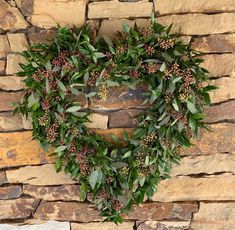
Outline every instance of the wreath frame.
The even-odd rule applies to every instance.
[[[208,71],[199,66],[203,61],[201,53],[191,50],[189,46],[181,41],[177,40],[178,35],[170,33],[171,26],[165,27],[151,20],[149,28],[140,28],[135,25],[131,29],[124,23],[122,32],[117,32],[116,37],[113,41],[106,36],[100,38],[92,39],[87,24],[83,27],[70,29],[65,27],[58,27],[57,35],[51,44],[40,44],[31,46],[30,50],[22,52],[22,56],[27,60],[27,64],[21,64],[22,71],[17,74],[24,77],[25,93],[20,103],[15,104],[14,113],[19,113],[32,118],[33,138],[39,141],[42,147],[48,152],[48,146],[55,147],[53,154],[56,158],[55,167],[57,172],[63,170],[71,175],[73,179],[79,180],[81,200],[85,200],[89,192],[93,193],[93,201],[97,208],[101,210],[101,216],[116,223],[121,223],[123,214],[129,212],[134,204],[141,204],[146,198],[150,199],[156,191],[159,181],[169,177],[172,164],[180,162],[180,148],[191,146],[191,136],[197,137],[199,128],[207,128],[203,121],[204,116],[204,107],[211,104],[208,92],[217,88],[208,84]],[[103,100],[107,100],[109,88],[121,86],[120,85],[133,89],[141,85],[147,86],[144,103],[148,103],[148,109],[138,117],[139,123],[131,137],[125,131],[123,135],[126,145],[122,145],[117,137],[113,136],[114,145],[92,130],[86,127],[91,110],[82,108],[80,104],[71,100],[70,95],[77,96],[81,93],[85,93],[87,98],[98,96]]]

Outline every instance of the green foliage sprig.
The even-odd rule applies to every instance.
[[[85,200],[88,193],[92,193],[94,202],[97,208],[101,210],[101,215],[117,223],[122,221],[121,215],[130,211],[133,205],[142,203],[146,197],[150,199],[156,191],[159,181],[168,178],[172,164],[180,162],[179,151],[181,147],[187,147],[191,146],[190,137],[197,136],[199,127],[205,128],[203,121],[204,116],[203,112],[204,106],[210,104],[210,98],[207,91],[213,90],[214,86],[206,85],[207,77],[207,71],[198,65],[203,62],[199,53],[192,50],[182,42],[177,40],[177,36],[170,33],[170,27],[165,27],[153,21],[148,28],[129,27],[125,25],[123,31],[117,33],[114,41],[107,37],[91,40],[87,26],[79,29],[58,28],[57,35],[51,45],[41,44],[37,45],[22,53],[28,63],[21,65],[23,71],[17,74],[25,77],[25,95],[14,111],[32,117],[33,135],[34,139],[38,139],[45,150],[50,146],[56,147],[54,153],[56,159],[55,166],[57,171],[63,170],[81,183],[81,199]],[[81,103],[72,99],[84,93],[88,99],[95,96],[105,101],[112,87],[124,86],[134,89],[140,85],[146,86],[145,102],[148,107],[139,117],[139,123],[131,137],[124,132],[125,146],[109,143],[101,136],[86,127],[91,111],[82,109]],[[112,138],[118,142],[117,138]]]

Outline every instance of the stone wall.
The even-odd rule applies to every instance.
[[[58,0],[0,0],[0,181],[0,230],[57,229],[66,230],[160,230],[164,229],[179,230],[185,229],[200,230],[231,230],[235,224],[235,73],[234,69],[235,61],[235,0],[156,0],[152,1],[142,0],[118,1]],[[17,53],[27,48],[29,44],[44,41],[50,41],[55,32],[54,28],[57,23],[70,26],[75,25],[79,26],[87,21],[95,34],[101,36],[105,34],[112,37],[115,31],[121,28],[124,21],[131,25],[136,21],[139,26],[146,26],[150,15],[153,8],[157,13],[159,22],[166,24],[174,23],[173,30],[180,33],[184,42],[189,42],[194,49],[204,52],[206,61],[203,66],[210,70],[211,81],[220,88],[215,92],[211,94],[213,105],[207,112],[207,122],[213,132],[203,132],[198,142],[190,149],[182,152],[182,164],[173,169],[172,178],[162,181],[151,203],[144,204],[125,217],[125,222],[118,227],[111,223],[100,224],[101,220],[97,212],[88,201],[84,203],[79,203],[79,185],[63,173],[56,174],[53,167],[53,158],[48,158],[35,141],[31,141],[31,133],[29,124],[20,116],[13,117],[11,103],[21,98],[23,85],[20,80],[15,74],[20,68],[18,63],[24,61]],[[95,127],[99,128],[99,132],[108,138],[111,133],[120,134],[125,127],[130,133],[136,122],[133,118],[141,108],[141,89],[133,93],[120,88],[112,94],[110,99],[104,103],[94,98],[89,104],[96,112],[92,117]],[[86,100],[83,106],[87,106]]]

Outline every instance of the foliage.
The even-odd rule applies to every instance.
[[[50,146],[56,147],[54,153],[56,157],[55,167],[58,172],[63,170],[81,183],[81,199],[85,200],[88,193],[92,193],[94,202],[97,208],[101,210],[101,215],[117,223],[122,221],[121,214],[128,212],[134,204],[141,204],[146,197],[150,199],[156,191],[159,181],[168,177],[172,164],[179,162],[179,147],[189,147],[192,135],[197,136],[199,127],[205,128],[203,111],[204,106],[210,104],[209,91],[215,88],[205,84],[207,77],[207,71],[198,65],[203,61],[199,54],[177,39],[176,35],[170,33],[170,27],[165,27],[153,21],[148,28],[129,27],[125,24],[122,32],[118,32],[114,40],[107,37],[91,40],[87,26],[80,29],[76,28],[72,30],[64,27],[58,28],[58,33],[53,43],[49,45],[40,44],[22,53],[28,63],[21,65],[23,71],[17,74],[25,77],[25,95],[14,111],[32,117],[33,133],[33,138],[39,140],[45,150]],[[72,99],[85,93],[87,97],[98,97],[102,100],[106,100],[111,88],[124,85],[133,89],[141,85],[146,86],[145,103],[150,106],[144,113],[139,116],[139,123],[134,132],[133,137],[124,132],[125,145],[109,143],[92,130],[86,127],[91,111],[82,109],[82,105]],[[114,141],[118,142],[117,138],[113,137]]]

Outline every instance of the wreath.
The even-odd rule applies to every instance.
[[[205,105],[210,105],[210,98],[208,92],[216,87],[207,84],[207,70],[199,66],[204,60],[200,58],[201,54],[190,49],[190,47],[177,39],[177,35],[170,33],[171,26],[165,27],[151,20],[149,28],[140,28],[135,25],[132,29],[123,24],[123,31],[116,34],[113,40],[105,36],[101,38],[92,39],[87,25],[81,28],[74,28],[58,27],[57,35],[51,44],[39,44],[31,47],[29,51],[25,51],[21,54],[27,60],[26,64],[21,64],[22,71],[17,74],[24,77],[25,93],[21,101],[17,104],[14,112],[23,114],[32,118],[33,138],[39,141],[42,147],[47,151],[49,146],[54,147],[55,165],[57,172],[63,170],[80,183],[81,200],[86,200],[88,194],[93,194],[92,201],[101,212],[101,216],[116,223],[122,222],[122,214],[126,213],[131,210],[133,204],[139,204],[152,197],[156,191],[159,181],[168,177],[173,163],[179,163],[180,159],[179,150],[183,147],[189,147],[191,144],[190,140],[192,136],[197,137],[199,128],[207,128],[203,122]],[[140,86],[145,86],[144,103],[148,107],[137,117],[139,122],[132,135],[124,131],[123,138],[126,144],[120,144],[120,139],[113,135],[113,143],[109,142],[94,130],[87,127],[92,110],[84,109],[79,101],[73,99],[84,93],[87,98],[96,97],[102,100],[106,100],[112,87],[123,86],[133,89]]]

